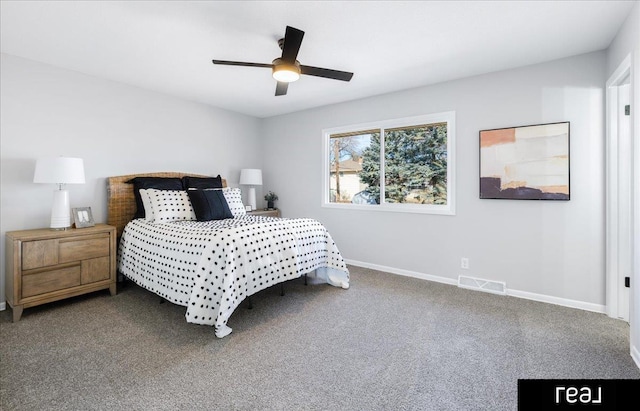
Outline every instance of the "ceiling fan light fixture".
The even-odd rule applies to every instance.
[[[286,63],[280,62],[274,62],[273,70],[272,74],[274,79],[280,82],[290,83],[295,81],[300,78],[300,70],[299,63],[293,64]]]
[[[222,60],[212,60],[213,64],[250,67],[271,68],[273,77],[277,82],[275,96],[282,96],[287,94],[288,84],[298,80],[302,74],[312,76],[344,81],[350,81],[354,73],[318,67],[309,66],[300,64],[297,58],[301,43],[305,32],[287,25],[285,33],[285,37],[278,40],[278,44],[282,52],[281,56],[273,60],[271,64]]]

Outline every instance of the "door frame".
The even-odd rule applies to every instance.
[[[613,318],[618,318],[629,322],[629,303],[625,312],[621,312],[620,304],[624,290],[624,282],[621,273],[625,273],[630,276],[633,268],[633,253],[627,253],[626,259],[624,250],[631,250],[633,240],[622,235],[619,228],[622,224],[632,225],[631,204],[628,204],[629,210],[621,213],[618,201],[621,194],[628,198],[633,199],[633,185],[625,186],[620,184],[619,177],[621,163],[618,158],[621,154],[629,155],[631,160],[633,155],[632,150],[622,153],[620,145],[618,130],[618,117],[619,109],[618,88],[631,73],[631,54],[627,56],[606,83],[606,226],[606,307],[607,315]],[[628,170],[632,179],[633,170]]]

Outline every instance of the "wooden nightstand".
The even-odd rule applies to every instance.
[[[13,322],[20,321],[23,309],[66,298],[108,288],[112,296],[116,294],[116,227],[98,223],[95,227],[61,230],[41,229],[6,232],[6,261],[5,278],[7,302],[13,310]]]
[[[278,209],[257,209],[246,213],[249,215],[267,216],[274,217],[280,217],[280,210]]]

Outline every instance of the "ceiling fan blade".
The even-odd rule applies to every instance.
[[[341,71],[310,66],[300,65],[301,74],[327,78],[332,79],[344,81],[350,81],[354,73],[349,72]]]
[[[288,85],[290,83],[282,82],[277,82],[277,85],[275,95],[277,96],[284,95],[287,93]]]
[[[287,25],[285,34],[283,47],[281,59],[287,63],[294,64],[296,60],[301,44],[305,32]]]
[[[212,60],[213,64],[229,65],[236,66],[258,67],[271,68],[273,68],[273,64],[258,63],[244,62],[231,61],[219,60]]]

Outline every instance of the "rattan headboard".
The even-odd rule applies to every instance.
[[[111,177],[107,178],[108,212],[108,218],[107,223],[116,227],[117,233],[117,237],[119,238],[128,222],[132,220],[136,212],[136,205],[133,184],[125,183],[135,177],[182,177],[186,176],[201,177],[211,177],[209,176],[179,172],[156,172],[154,173],[136,174]],[[223,187],[227,187],[226,179],[222,179]]]

